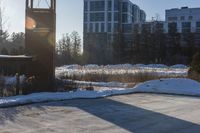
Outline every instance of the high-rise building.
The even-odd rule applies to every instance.
[[[130,0],[84,0],[84,54],[85,54],[90,57],[90,63],[92,63],[105,62],[105,58],[100,59],[96,62],[93,62],[92,59],[97,59],[102,52],[106,53],[111,54],[110,50],[112,49],[112,43],[119,34],[122,34],[127,45],[131,44],[132,40],[133,24],[136,23],[144,22],[146,19],[146,15],[144,11],[140,9],[137,5],[133,4]],[[106,57],[107,57],[111,55],[106,55]]]

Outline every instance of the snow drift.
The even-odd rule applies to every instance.
[[[58,101],[71,99],[88,98],[100,98],[115,95],[125,94],[136,93],[164,93],[178,95],[199,96],[200,96],[200,83],[196,81],[189,79],[180,78],[178,79],[170,78],[172,79],[164,79],[148,81],[138,85],[133,88],[128,88],[130,89],[124,88],[105,88],[101,90],[89,91],[79,89],[75,92],[71,92],[53,93],[37,93],[29,95],[23,96],[19,96],[11,97],[0,99],[0,107],[5,107],[21,105],[33,103],[45,102],[54,101]]]
[[[164,79],[148,81],[144,83],[138,85],[134,88],[134,92],[138,92],[143,93],[141,92],[150,93],[165,93],[170,94],[185,95],[196,96],[200,96],[200,83],[196,81],[189,79],[179,78],[181,79],[177,79],[171,78],[173,79]]]

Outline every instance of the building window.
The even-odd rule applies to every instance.
[[[135,9],[134,11],[134,6],[132,6],[132,15],[134,15]]]
[[[110,11],[108,14],[108,21],[112,21],[112,15]]]
[[[118,32],[119,31],[119,27],[118,23],[114,23],[114,32]]]
[[[108,2],[108,8],[107,6],[109,12],[110,11],[112,10],[112,1],[110,0]]]
[[[182,32],[185,33],[191,32],[191,22],[182,22]]]
[[[104,13],[90,13],[90,21],[104,21],[104,15],[105,17]]]
[[[200,33],[200,22],[196,22],[196,32],[199,33]]]
[[[97,22],[95,25],[95,32],[99,32],[99,24]]]
[[[115,12],[114,15],[114,21],[119,21],[119,16],[118,12]]]
[[[177,17],[168,17],[168,21],[177,21]]]
[[[112,31],[111,24],[112,23],[108,23],[108,32],[111,32]]]
[[[86,22],[84,25],[84,32],[88,32],[88,26]]]
[[[114,9],[115,11],[119,11],[119,1],[118,0],[114,0]]]
[[[93,23],[90,23],[89,32],[93,32]]]
[[[88,11],[88,2],[86,0],[84,3],[84,11]]]
[[[88,14],[86,13],[84,13],[84,22],[87,22],[88,20]]]
[[[101,32],[104,32],[105,27],[103,22],[102,24],[101,22]]]
[[[198,22],[196,22],[196,27],[199,28],[200,28],[200,21]]]
[[[191,20],[193,19],[193,16],[189,16],[188,19]]]
[[[132,22],[136,21],[135,20],[133,15],[132,18]]]
[[[185,18],[186,17],[182,16],[181,15],[180,20],[185,20]]]
[[[135,5],[133,5],[133,9],[132,10],[134,11],[132,11],[135,17],[136,14],[138,14],[139,10],[137,6]]]
[[[122,11],[124,12],[128,12],[128,3],[127,2],[123,2],[122,7]]]
[[[104,11],[105,9],[105,1],[91,1],[90,4],[90,11]]]
[[[123,14],[122,17],[122,21],[123,23],[127,23],[128,21],[128,15],[127,14]]]

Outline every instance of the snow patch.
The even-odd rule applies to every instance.
[[[180,64],[176,64],[178,65],[174,65],[169,68],[180,69],[188,69],[188,66]]]
[[[126,83],[116,82],[115,81],[111,82],[89,82],[83,81],[69,80],[63,80],[65,84],[69,83],[73,83],[79,85],[79,86],[83,85],[88,86],[92,86],[107,87],[121,87],[122,88],[123,87],[124,88],[128,86]]]
[[[20,55],[0,55],[0,58],[25,58],[29,59],[34,58],[32,56]]]
[[[142,83],[133,88],[125,89],[127,88],[111,88],[113,87],[107,88],[105,87],[104,89],[100,90],[89,91],[85,90],[78,89],[78,91],[74,92],[68,92],[48,93],[37,93],[29,95],[23,96],[17,96],[4,98],[0,99],[0,107],[5,107],[21,105],[33,103],[45,102],[56,101],[84,98],[100,98],[109,96],[122,94],[137,93],[161,93],[174,94],[183,95],[196,96],[200,96],[200,83],[196,81],[189,79],[180,78],[178,79],[170,78],[172,79],[166,79],[154,80]]]
[[[171,78],[173,79],[164,79],[148,81],[144,83],[140,84],[136,86],[134,92],[139,92],[156,93],[163,93],[174,94],[183,95],[200,96],[200,83],[196,81],[189,79],[179,78],[181,79],[177,79]]]
[[[4,84],[7,85],[16,85],[16,76],[4,76],[2,77],[5,82]],[[21,75],[20,78],[20,83],[23,83],[25,81],[26,77],[25,75]]]

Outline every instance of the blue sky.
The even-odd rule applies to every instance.
[[[83,0],[57,0],[57,38],[61,37],[63,33],[69,33],[75,30],[79,32],[82,37],[83,26],[82,21],[83,23]],[[141,9],[145,10],[145,11],[147,15],[147,20],[149,20],[158,13],[163,21],[165,18],[165,9],[175,8],[179,8],[183,6],[196,7],[200,7],[200,0],[130,0],[134,3],[140,6]],[[5,15],[8,20],[7,28],[9,32],[18,32],[23,31],[24,33],[24,28],[25,8],[25,0],[0,0],[1,1],[3,1],[3,3],[5,10]]]

